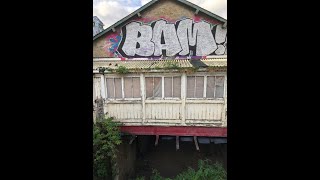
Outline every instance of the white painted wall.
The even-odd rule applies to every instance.
[[[129,99],[119,99],[115,100],[111,99],[106,99],[105,108],[105,112],[108,112],[108,115],[114,117],[116,121],[121,122],[125,125],[147,125],[170,126],[207,126],[226,127],[227,125],[226,121],[227,85],[227,80],[226,73],[218,73],[204,73],[192,74],[195,75],[210,75],[225,76],[225,81],[224,85],[225,87],[224,98],[216,99],[186,99],[186,86],[187,88],[186,74],[181,74],[181,98],[177,99],[146,99],[146,94],[145,77],[151,75],[142,73],[134,76],[140,78],[141,98]],[[101,87],[103,87],[105,80],[101,80],[101,78],[114,77],[122,77],[119,75],[96,75],[94,78],[94,93],[97,98],[102,96],[102,92],[104,93],[107,91]],[[152,74],[155,76],[168,76],[173,74]],[[124,76],[130,76],[129,74]]]

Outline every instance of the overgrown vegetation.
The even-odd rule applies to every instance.
[[[103,73],[104,75],[105,71],[112,71],[112,69],[107,67],[100,67],[98,68],[99,72],[99,73]]]
[[[175,62],[167,61],[166,63],[165,61],[164,68],[165,69],[180,69],[180,68],[177,62]]]
[[[119,66],[116,70],[117,73],[122,74],[127,74],[129,72],[128,68],[127,68],[123,66]]]
[[[93,125],[93,172],[94,176],[98,178],[102,178],[113,177],[118,174],[117,170],[118,168],[116,162],[117,147],[121,142],[121,138],[119,128],[119,124],[111,120],[114,118],[107,118],[103,117],[103,118],[97,120],[96,124]]]
[[[183,172],[176,177],[175,180],[188,180],[186,179],[195,180],[226,180],[227,178],[227,174],[221,164],[217,163],[211,164],[208,159],[204,161],[200,160],[198,163],[198,170],[195,171],[194,169],[190,168],[188,168],[188,170]]]
[[[226,180],[227,178],[227,174],[221,164],[217,163],[212,164],[209,160],[199,160],[198,163],[198,168],[199,169],[195,170],[189,167],[188,170],[184,171],[176,176],[174,179],[166,178],[162,177],[157,170],[153,170],[151,180]],[[144,177],[139,177],[135,179],[138,180],[144,180]]]
[[[183,71],[180,72],[186,72],[186,74],[192,74],[198,71],[199,68],[195,67],[186,67],[188,68],[184,68]]]

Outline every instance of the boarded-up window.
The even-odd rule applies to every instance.
[[[123,77],[125,78],[106,78],[107,94],[107,98],[112,99],[132,98],[139,98],[141,97],[140,92],[140,78],[138,77]],[[123,98],[122,91],[122,80],[123,79],[123,84],[124,96]]]
[[[224,76],[208,76],[207,79],[207,88],[206,97],[209,98],[223,98],[224,94]]]
[[[207,89],[206,96],[208,98],[214,98],[215,92],[214,94],[215,88],[215,77],[213,76],[207,76],[207,87],[206,91]]]
[[[122,98],[122,93],[121,78],[106,78],[107,92],[107,97],[110,98],[114,98],[112,99],[118,98]]]
[[[176,97],[180,98],[181,96],[181,78],[179,77],[165,77],[164,80],[164,96],[167,97]]]
[[[139,77],[125,77],[124,80],[124,97],[127,98],[139,98],[140,96],[140,81]]]
[[[224,77],[222,76],[216,76],[215,82],[215,86],[216,90],[215,91],[215,98],[222,98],[224,94]]]
[[[203,98],[204,84],[204,77],[202,76],[188,76],[187,79],[187,98]]]
[[[148,98],[152,97],[150,98],[157,97],[162,97],[162,78],[160,77],[148,77],[144,78],[146,79],[146,96],[147,98],[150,97]]]
[[[122,98],[122,89],[121,78],[114,78],[115,93],[115,98]]]

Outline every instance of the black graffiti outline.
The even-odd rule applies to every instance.
[[[127,25],[133,22],[137,23],[141,26],[143,25],[147,25],[151,27],[153,32],[154,27],[157,22],[162,20],[166,22],[166,24],[173,24],[175,28],[176,33],[175,34],[178,40],[180,47],[181,47],[181,42],[179,37],[177,34],[177,29],[181,21],[185,20],[187,19],[192,21],[191,35],[192,34],[193,35],[195,23],[200,23],[194,21],[194,19],[186,17],[173,22],[175,23],[168,22],[168,20],[161,18],[158,19],[147,23],[145,23],[141,21],[134,20],[127,23],[121,27],[121,40],[116,52],[122,56],[124,57],[133,58],[156,58],[156,59],[164,56],[167,57],[166,54],[166,50],[162,49],[161,55],[157,56],[154,55],[155,48],[155,44],[153,40],[153,33],[150,42],[154,43],[154,47],[153,54],[150,56],[141,56],[136,54],[133,56],[129,56],[124,53],[122,49],[123,46],[126,39],[126,32],[127,34],[126,27]],[[216,45],[223,45],[225,48],[225,53],[226,51],[226,46],[224,45],[227,37],[227,32],[224,41],[221,43],[217,43],[215,39],[215,35],[217,26],[222,24],[213,24],[205,20],[201,20],[201,22],[204,22],[208,24],[212,27],[210,31],[212,34],[214,38]],[[195,45],[191,47],[189,40],[189,36],[187,39],[189,50],[188,54],[184,55],[179,55],[179,54],[183,49],[181,48],[179,52],[172,56],[190,56],[190,52],[192,52],[192,55],[196,55],[197,37],[196,35],[195,38]],[[163,34],[163,30],[162,29],[160,39],[161,37],[160,43],[165,42]],[[216,52],[218,48],[213,52],[208,55],[217,55]],[[187,37],[188,35],[189,28],[187,28]],[[139,32],[141,37],[141,34],[138,30],[138,36],[139,38]],[[136,49],[139,43],[140,42],[137,42],[136,47]]]
[[[197,22],[193,19],[191,18],[185,17],[181,19],[180,19],[175,22],[175,24],[179,24],[182,21],[188,19],[192,21],[192,25],[191,34],[193,34],[194,28],[195,23],[203,22],[204,22],[210,25],[210,28],[212,25],[212,29],[211,32],[214,38],[216,44],[219,45],[223,45],[225,48],[225,53],[223,54],[226,54],[226,50],[227,48],[225,44],[226,44],[227,32],[223,42],[221,43],[217,43],[215,39],[215,35],[217,26],[223,24],[213,24],[205,20],[201,19],[201,21]],[[194,46],[191,46],[189,42],[189,38],[187,38],[187,39],[189,46],[189,53],[186,55],[177,55],[180,56],[190,56],[190,49],[193,52],[191,56],[193,55],[196,56],[196,55],[197,37],[196,35],[196,42]],[[208,55],[218,55],[215,52],[219,49],[217,48],[215,51]],[[182,47],[180,41],[179,37],[178,37],[181,48]],[[178,27],[179,26],[176,26],[176,32]],[[187,36],[188,34],[188,29],[187,31]],[[180,50],[179,54],[181,52]]]

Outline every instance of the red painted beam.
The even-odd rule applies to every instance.
[[[121,126],[120,129],[121,132],[126,133],[137,135],[160,135],[181,136],[200,136],[221,137],[227,137],[227,128],[223,127],[197,127],[193,126],[189,127],[183,126],[176,127],[150,126]]]

